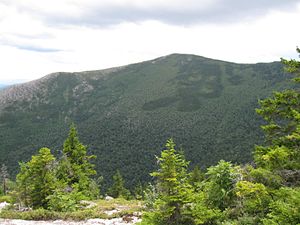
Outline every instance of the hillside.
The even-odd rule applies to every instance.
[[[167,138],[173,137],[176,143],[180,143],[192,165],[198,164],[202,167],[206,167],[221,159],[229,160],[233,162],[249,162],[254,144],[260,143],[263,138],[259,127],[261,120],[255,113],[258,100],[270,95],[273,91],[282,89],[288,85],[281,63],[238,64],[219,61],[192,55],[174,54],[153,60],[117,68],[104,70],[73,73],[55,73],[38,80],[13,86],[0,91],[0,163],[6,163],[13,172],[18,166],[18,161],[26,161],[41,147],[48,146],[58,156],[62,148],[61,144],[66,137],[71,122],[75,121],[82,142],[88,145],[90,153],[97,155],[96,166],[99,173],[107,179],[119,168],[130,184],[149,179],[148,173],[153,170],[155,163],[154,155],[158,155]]]

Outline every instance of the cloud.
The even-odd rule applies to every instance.
[[[185,0],[173,5],[171,0],[168,5],[164,4],[159,4],[146,7],[142,7],[138,5],[126,5],[108,6],[104,7],[100,5],[91,9],[81,19],[87,24],[101,24],[107,25],[125,22],[139,22],[149,20],[155,20],[174,25],[189,25],[211,23],[217,24],[222,23],[234,23],[239,22],[242,20],[250,20],[256,17],[267,14],[270,10],[281,9],[292,9],[293,3],[300,2],[295,0],[286,0],[288,1],[277,0],[267,1],[269,0],[252,1],[230,0],[224,1],[218,0],[213,0],[209,3],[208,1]],[[93,15],[90,17],[87,15]]]
[[[137,23],[146,21],[153,20],[175,25],[189,25],[211,23],[215,24],[224,23],[233,23],[245,20],[250,21],[254,18],[264,15],[273,10],[292,10],[300,0],[256,0],[252,1],[230,0],[145,0],[103,0],[99,1],[95,0],[55,0],[49,1],[29,0],[25,2],[18,0],[3,0],[8,5],[14,6],[19,12],[33,15],[45,23],[55,26],[63,25],[92,26],[109,26],[127,22]]]
[[[34,46],[19,45],[15,45],[12,47],[15,47],[19,49],[30,51],[39,52],[57,52],[62,51],[61,49],[49,48]]]
[[[245,1],[237,0],[103,0],[0,0],[0,53],[1,69],[0,80],[19,79],[35,79],[49,73],[60,71],[73,71],[94,70],[134,63],[158,57],[176,52],[181,53],[194,54],[229,61],[246,63],[278,60],[282,57],[294,57],[295,48],[299,43],[300,30],[296,28],[300,19],[300,4],[294,7],[299,0]]]
[[[44,47],[45,43],[43,42],[51,37],[51,35],[45,34],[29,35],[23,34],[3,34],[0,38],[0,45],[5,46],[13,47],[22,50],[37,52],[42,52],[46,53],[57,52],[63,51],[63,49],[54,48],[50,47]],[[42,44],[37,44],[40,43]]]

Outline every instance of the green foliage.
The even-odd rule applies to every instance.
[[[57,184],[56,179],[54,172],[54,167],[55,157],[51,154],[50,149],[46,148],[41,148],[38,154],[32,157],[30,161],[26,163],[20,163],[21,170],[16,179],[17,181],[18,188],[20,200],[27,206],[31,206],[34,208],[48,208],[48,201],[47,197],[53,193],[55,189]]]
[[[275,146],[265,147],[261,146],[257,146],[255,149],[255,157],[256,163],[263,167],[271,170],[278,169],[285,169],[291,168],[291,167],[294,163],[291,164],[293,157],[293,155],[291,151],[288,147],[283,146],[279,146]]]
[[[143,186],[141,182],[139,182],[135,188],[134,191],[134,195],[135,199],[140,200],[144,200],[145,194],[144,196],[144,191],[145,187]]]
[[[78,208],[81,200],[91,199],[99,196],[99,188],[95,181],[90,178],[97,173],[94,169],[94,165],[90,163],[90,160],[96,156],[88,156],[86,147],[80,142],[78,138],[76,129],[74,124],[72,124],[68,137],[65,141],[63,147],[63,155],[60,161],[56,170],[56,175],[58,179],[59,183],[59,187],[57,187],[53,194],[48,196],[49,204],[49,209],[56,211],[60,211],[64,212],[69,211],[76,211]]]
[[[300,63],[294,60],[281,60],[286,66],[286,70],[294,75],[293,78],[295,85],[294,89],[274,93],[273,98],[268,98],[264,100],[260,101],[260,109],[257,109],[257,113],[263,117],[268,124],[261,127],[265,132],[268,145],[266,146],[257,146],[255,152],[255,159],[258,165],[269,169],[276,170],[289,169],[291,170],[296,169],[300,169],[300,153],[299,149],[300,139],[300,95],[298,86],[300,81],[299,77],[300,75]],[[299,52],[298,47],[297,50]]]
[[[276,193],[276,197],[274,201],[269,205],[271,209],[267,216],[267,218],[263,220],[263,224],[265,225],[286,224],[292,225],[296,225],[300,224],[300,189],[298,188],[292,189],[294,188],[285,188],[287,187],[279,189]]]
[[[264,100],[260,101],[260,107],[256,112],[266,120],[267,124],[261,127],[265,133],[267,142],[266,142],[265,146],[256,146],[254,154],[254,159],[258,166],[262,167],[265,171],[270,170],[269,174],[274,173],[266,180],[268,180],[267,184],[273,188],[279,188],[279,179],[275,177],[281,176],[281,184],[292,186],[296,186],[299,185],[300,153],[299,149],[300,141],[300,94],[299,90],[300,76],[300,63],[294,60],[283,60],[282,61],[286,66],[286,70],[293,74],[293,80],[295,84],[294,89],[287,90],[280,92],[275,92],[272,98],[268,98]],[[274,181],[276,183],[270,184],[270,181]],[[297,49],[298,53],[300,53],[298,47]],[[275,178],[273,180],[269,178],[271,177]]]
[[[8,187],[8,180],[9,176],[6,165],[4,164],[3,163],[0,171],[0,181],[2,184],[0,190],[0,196],[1,194],[1,193],[5,195],[7,194],[8,189],[7,185]]]
[[[216,165],[209,168],[206,174],[208,178],[208,182],[205,185],[205,190],[207,194],[207,203],[212,206],[223,210],[230,206],[234,203],[235,197],[235,186],[240,178],[240,169],[238,166],[234,166],[230,163],[222,160]]]
[[[292,134],[296,130],[299,119],[299,93],[294,90],[287,90],[280,92],[275,92],[273,98],[268,98],[264,100],[260,101],[261,108],[256,110],[258,114],[262,116],[269,124],[262,126],[262,128],[266,134],[266,137],[269,142],[275,145],[282,145],[287,143],[289,145],[293,144],[293,145],[297,144],[296,139],[294,144],[294,142],[290,143],[286,137],[287,135]]]
[[[94,169],[94,165],[90,163],[91,158],[92,159],[96,157],[94,155],[90,156],[87,155],[87,150],[85,146],[80,142],[78,138],[76,129],[74,124],[70,127],[70,131],[67,139],[65,140],[63,148],[63,156],[60,161],[58,166],[57,173],[58,178],[61,183],[65,183],[69,188],[73,189],[77,188],[77,191],[82,192],[85,196],[90,197],[95,197],[91,195],[96,191],[90,190],[90,185],[92,181],[90,177],[96,174],[96,172]],[[94,184],[93,188],[97,188]]]
[[[245,216],[241,217],[237,218],[239,219],[231,220],[227,220],[221,223],[223,225],[256,225],[261,224],[259,218],[254,217],[250,216]]]
[[[225,217],[225,215],[220,209],[216,208],[211,208],[206,202],[206,195],[203,191],[199,191],[201,192],[195,193],[191,209],[191,215],[193,219],[195,224],[216,224],[219,222],[223,221]]]
[[[51,212],[45,209],[41,208],[31,211],[23,212],[17,212],[10,210],[3,210],[0,215],[1,215],[1,218],[13,219],[32,220],[50,220],[55,219],[58,217],[56,212]]]
[[[249,167],[244,170],[245,171],[247,172],[245,179],[255,183],[260,183],[268,187],[272,188],[277,189],[283,185],[283,182],[281,177],[270,170],[265,169],[260,167],[258,168]]]
[[[241,204],[242,210],[242,214],[250,215],[263,214],[265,213],[271,200],[271,197],[267,189],[263,184],[259,183],[254,183],[246,181],[239,181],[236,186],[236,194],[239,199],[239,201],[242,205]]]
[[[71,211],[78,209],[80,201],[83,200],[99,196],[99,188],[95,181],[89,177],[96,173],[92,165],[89,161],[94,156],[87,156],[86,147],[81,144],[78,139],[76,130],[74,125],[72,125],[69,135],[64,144],[63,155],[60,161],[56,162],[55,157],[53,156],[48,148],[42,148],[37,155],[33,156],[30,162],[24,163],[20,163],[20,172],[17,176],[17,192],[12,194],[12,196],[16,195],[19,201],[26,206],[31,206],[34,208],[41,208],[64,212]]]
[[[4,196],[0,196],[0,204],[1,202],[14,203],[14,200],[12,196],[8,195],[2,195]]]
[[[159,196],[159,194],[156,186],[150,183],[149,183],[147,187],[144,192],[144,203],[147,209],[150,210],[154,210],[155,206],[155,203]]]
[[[296,76],[292,79],[296,82],[299,82],[299,79],[298,79],[300,75],[300,61],[294,60],[295,59],[287,60],[286,60],[282,58],[282,63],[288,66],[286,69],[289,73],[292,73]],[[298,46],[296,50],[300,55],[300,49]]]
[[[178,153],[175,149],[175,144],[172,139],[169,139],[166,144],[166,150],[161,151],[161,156],[157,158],[159,169],[150,174],[157,179],[157,188],[158,196],[155,200],[154,209],[146,214],[144,218],[144,223],[155,224],[167,224],[172,225],[183,224],[187,224],[191,221],[185,216],[185,207],[191,200],[192,188],[188,182],[188,178],[187,167],[189,163],[186,161],[182,153]]]
[[[115,198],[117,198],[121,197],[127,199],[129,199],[131,196],[129,190],[127,190],[124,186],[124,180],[119,170],[117,170],[115,175],[113,177],[113,183],[112,187],[110,187],[107,193],[109,195]]]
[[[49,200],[48,205],[48,209],[53,211],[66,212],[72,212],[78,210],[80,206],[80,201],[82,200],[86,200],[87,198],[84,194],[79,191],[78,192],[78,188],[75,188],[70,191],[65,190],[61,189],[56,189],[53,194],[48,196],[47,199]]]
[[[192,186],[197,188],[198,184],[199,186],[200,184],[205,178],[205,173],[201,171],[202,170],[198,167],[200,166],[195,166],[191,172],[190,171],[189,178],[189,182]]]
[[[197,167],[192,173],[187,173],[188,162],[186,162],[182,153],[176,152],[174,143],[172,139],[167,141],[166,148],[157,159],[160,169],[150,174],[157,178],[157,182],[156,187],[150,185],[145,194],[145,201],[147,209],[143,216],[143,220],[141,224],[153,225],[172,224],[180,225],[221,224],[249,225],[264,224],[299,224],[299,189],[283,188],[282,178],[277,174],[273,174],[271,166],[266,168],[262,167],[254,168],[250,166],[241,167],[233,165],[229,162],[222,160],[215,166],[208,167],[205,180]],[[191,174],[194,174],[195,179],[191,179]],[[283,222],[286,216],[288,222]],[[291,194],[286,195],[287,191]]]
[[[84,210],[80,210],[72,212],[60,212],[52,211],[40,208],[35,210],[22,212],[10,210],[4,210],[0,212],[0,217],[6,219],[15,219],[39,221],[44,220],[42,221],[63,220],[69,220],[80,221],[85,220],[88,218],[105,218],[106,220],[107,216],[102,212],[98,212],[93,210],[88,209]]]
[[[56,220],[79,221],[83,221],[94,218],[109,219],[119,217],[119,218],[127,215],[131,215],[135,212],[141,212],[143,207],[142,202],[134,200],[128,201],[124,199],[115,199],[108,201],[102,199],[95,201],[85,201],[80,204],[78,210],[74,211],[59,212],[57,211],[43,209],[39,209],[26,211],[17,211],[13,209],[5,209],[0,212],[0,218],[7,219],[12,219],[35,220]],[[105,212],[109,211],[114,209],[119,209],[120,211],[109,216]],[[86,207],[88,203],[92,203],[94,207],[88,208]]]

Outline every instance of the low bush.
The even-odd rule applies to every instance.
[[[0,202],[2,202],[13,203],[14,201],[13,197],[8,195],[3,195],[5,196],[0,196]]]

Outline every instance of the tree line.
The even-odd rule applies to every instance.
[[[100,190],[102,177],[97,177],[94,165],[91,161],[96,156],[87,154],[87,148],[79,140],[76,129],[74,123],[70,129],[69,134],[63,145],[62,156],[57,160],[49,148],[41,148],[36,155],[32,156],[31,160],[25,163],[20,161],[20,172],[17,174],[15,183],[8,178],[9,177],[5,164],[1,169],[1,180],[2,186],[0,194],[10,196],[13,200],[9,201],[17,202],[23,207],[29,207],[35,209],[41,208],[51,210],[64,212],[65,211],[76,211],[80,205],[80,201],[96,199],[100,197]],[[107,190],[107,194],[115,198],[119,197],[132,198],[130,192],[124,186],[124,179],[118,170],[113,177],[113,185]]]

